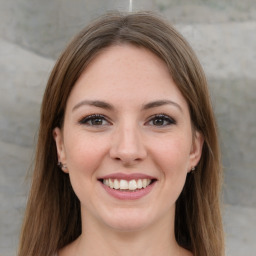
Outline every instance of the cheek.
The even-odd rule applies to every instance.
[[[98,181],[97,180],[97,171],[104,158],[106,146],[101,142],[93,139],[89,136],[84,137],[86,136],[82,135],[70,136],[68,141],[66,139],[66,156],[69,173],[70,180],[74,191],[82,205],[88,205],[93,204],[90,195]]]
[[[186,179],[189,163],[189,156],[190,148],[189,144],[187,140],[177,137],[176,138],[165,140],[165,143],[159,144],[155,143],[154,152],[152,153],[155,164],[157,165],[161,172],[161,175],[165,184],[165,192],[170,195],[173,195],[173,199],[176,200],[175,198],[179,195],[184,185]]]
[[[172,173],[177,171],[180,172],[187,172],[187,167],[189,163],[190,149],[190,144],[187,139],[182,136],[182,137],[177,136],[174,138],[167,138],[163,141],[161,142],[157,141],[153,144],[155,145],[154,150],[155,160],[162,166],[163,170],[163,171],[168,170]]]
[[[94,139],[93,136],[87,136],[79,133],[69,137],[66,141],[65,147],[66,149],[66,155],[67,163],[71,180],[74,183],[85,183],[89,182],[94,179],[96,179],[96,172],[104,157],[106,150],[106,145],[100,140]]]
[[[85,132],[81,131],[77,132],[75,132],[71,133],[66,136],[65,145],[67,162],[69,163],[68,167],[75,167],[79,169],[80,169],[80,167],[84,169],[86,165],[90,166],[94,163],[95,165],[98,161],[95,161],[99,156],[102,153],[104,146],[101,140],[98,138],[92,135],[93,136],[88,136]]]

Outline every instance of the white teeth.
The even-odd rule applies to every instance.
[[[109,180],[109,186],[110,188],[114,188],[114,183],[110,178]]]
[[[140,178],[137,182],[137,186],[139,190],[140,189],[142,188],[142,180]]]
[[[109,186],[109,179],[104,179],[103,182],[105,185]]]
[[[149,179],[145,179],[131,180],[129,181],[121,179],[122,180],[113,179],[115,180],[109,179],[104,179],[102,183],[109,187],[113,189],[128,190],[135,191],[133,190],[145,188],[151,183],[151,180]]]
[[[124,180],[120,180],[120,189],[122,190],[129,189],[129,185],[128,181]]]
[[[129,183],[129,190],[136,190],[137,188],[137,182],[134,180],[130,180]]]
[[[147,180],[145,179],[143,179],[142,182],[142,187],[145,188],[146,188],[147,184]]]
[[[116,178],[114,181],[114,189],[119,189],[120,187],[119,182]]]

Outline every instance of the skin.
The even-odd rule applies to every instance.
[[[59,256],[110,255],[191,255],[191,253],[180,247],[175,240],[174,231],[175,203],[184,185],[187,174],[198,162],[201,156],[203,138],[199,132],[193,132],[187,103],[172,79],[164,62],[148,50],[130,45],[120,45],[109,47],[99,54],[88,66],[74,86],[67,102],[63,128],[54,128],[54,136],[56,143],[59,160],[68,166],[63,171],[68,173],[74,190],[81,203],[82,223],[82,234],[76,241],[65,247],[59,252]],[[119,172],[127,174],[138,173],[153,176],[156,180],[153,189],[145,196],[136,200],[122,200],[115,198],[107,193],[98,179],[102,176]],[[108,104],[93,104],[87,101],[100,101]],[[96,118],[87,118],[93,114],[103,115]],[[157,101],[159,104],[150,104]]]

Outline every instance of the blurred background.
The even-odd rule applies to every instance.
[[[226,233],[227,256],[256,256],[256,250],[256,98],[256,0],[133,0],[133,10],[149,10],[159,12],[170,21],[185,37],[195,50],[205,70],[209,83],[214,109],[218,122],[223,158],[224,178],[223,199],[224,203],[223,214]],[[114,10],[129,11],[129,0],[116,1],[112,0],[9,0],[0,0],[0,256],[12,256],[16,255],[19,232],[25,206],[29,183],[26,175],[32,161],[35,147],[41,100],[47,79],[56,59],[71,38],[91,20],[108,10]]]

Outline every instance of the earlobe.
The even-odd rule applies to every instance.
[[[56,145],[58,159],[58,163],[56,163],[63,171],[67,173],[68,172],[67,167],[64,168],[66,162],[66,158],[65,149],[63,141],[63,135],[61,129],[59,127],[55,127],[53,131],[53,135]]]
[[[204,140],[203,136],[200,132],[196,131],[194,135],[194,136],[191,149],[190,156],[190,167],[188,171],[189,172],[194,168],[195,168],[198,163],[200,160],[202,152],[203,144],[204,144]]]

